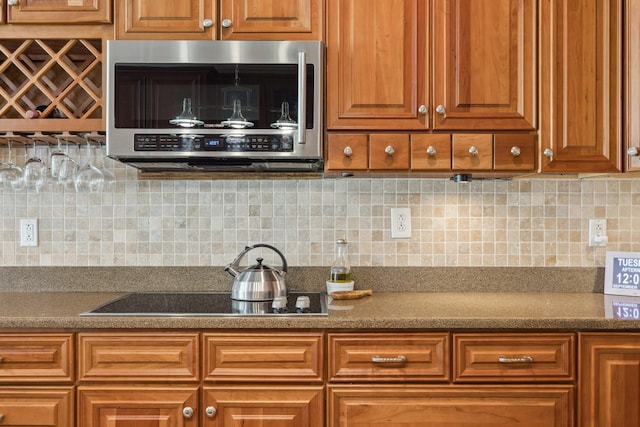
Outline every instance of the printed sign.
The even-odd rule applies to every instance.
[[[605,294],[640,296],[640,253],[636,252],[607,252],[606,256],[605,275]]]

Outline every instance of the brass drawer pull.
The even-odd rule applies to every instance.
[[[371,359],[373,363],[379,363],[383,364],[392,363],[405,363],[408,361],[407,360],[406,356],[400,356],[388,358],[377,356],[373,356]]]
[[[524,356],[520,358],[512,358],[501,356],[499,356],[498,361],[500,363],[530,363],[534,362],[534,358],[531,356]]]

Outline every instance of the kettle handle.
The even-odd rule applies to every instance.
[[[236,277],[239,273],[237,270],[242,259],[250,250],[261,247],[269,248],[275,252],[279,255],[282,261],[282,272],[286,273],[288,268],[286,260],[283,254],[276,248],[270,245],[266,244],[256,244],[252,246],[246,246],[244,250],[228,265],[224,269],[234,277]]]
[[[270,249],[277,253],[280,257],[282,261],[282,272],[286,273],[288,268],[286,260],[282,252],[276,248],[270,245],[259,243],[261,244],[256,244],[250,247],[245,253],[249,250],[261,247],[269,248]]]

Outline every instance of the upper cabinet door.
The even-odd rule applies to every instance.
[[[221,10],[220,23],[222,39],[236,40],[247,39],[306,40],[323,40],[323,33],[324,0],[222,0],[220,6]]]
[[[477,130],[535,130],[537,125],[536,22],[536,0],[434,0],[433,106],[432,111],[433,128],[437,130],[454,130],[458,129]]]
[[[329,130],[342,129],[418,129],[423,130],[428,128],[427,104],[428,96],[428,48],[427,37],[429,24],[427,0],[329,0],[327,4],[327,126]]]
[[[116,0],[115,29],[116,39],[176,39],[211,40],[216,38],[216,0]]]
[[[622,44],[622,0],[576,0],[566,1],[542,0],[540,22],[541,99],[540,142],[540,172],[583,172],[596,173],[617,172],[621,170],[621,148]]]
[[[111,23],[111,0],[20,0],[13,2],[6,1],[7,7],[7,23],[50,23],[54,24],[67,23]]]
[[[624,68],[625,78],[625,120],[624,127],[625,145],[628,155],[626,165],[626,171],[640,171],[640,119],[640,80],[638,77],[640,74],[640,24],[640,2],[636,1],[627,1],[625,4],[625,39],[624,43],[625,49],[624,55],[625,64]]]

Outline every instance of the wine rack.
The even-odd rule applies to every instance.
[[[102,94],[103,68],[102,39],[46,39],[0,39],[0,132],[60,132],[64,131],[79,132],[104,131],[104,108]],[[35,109],[40,106],[45,106],[39,119],[27,119],[27,111]]]

